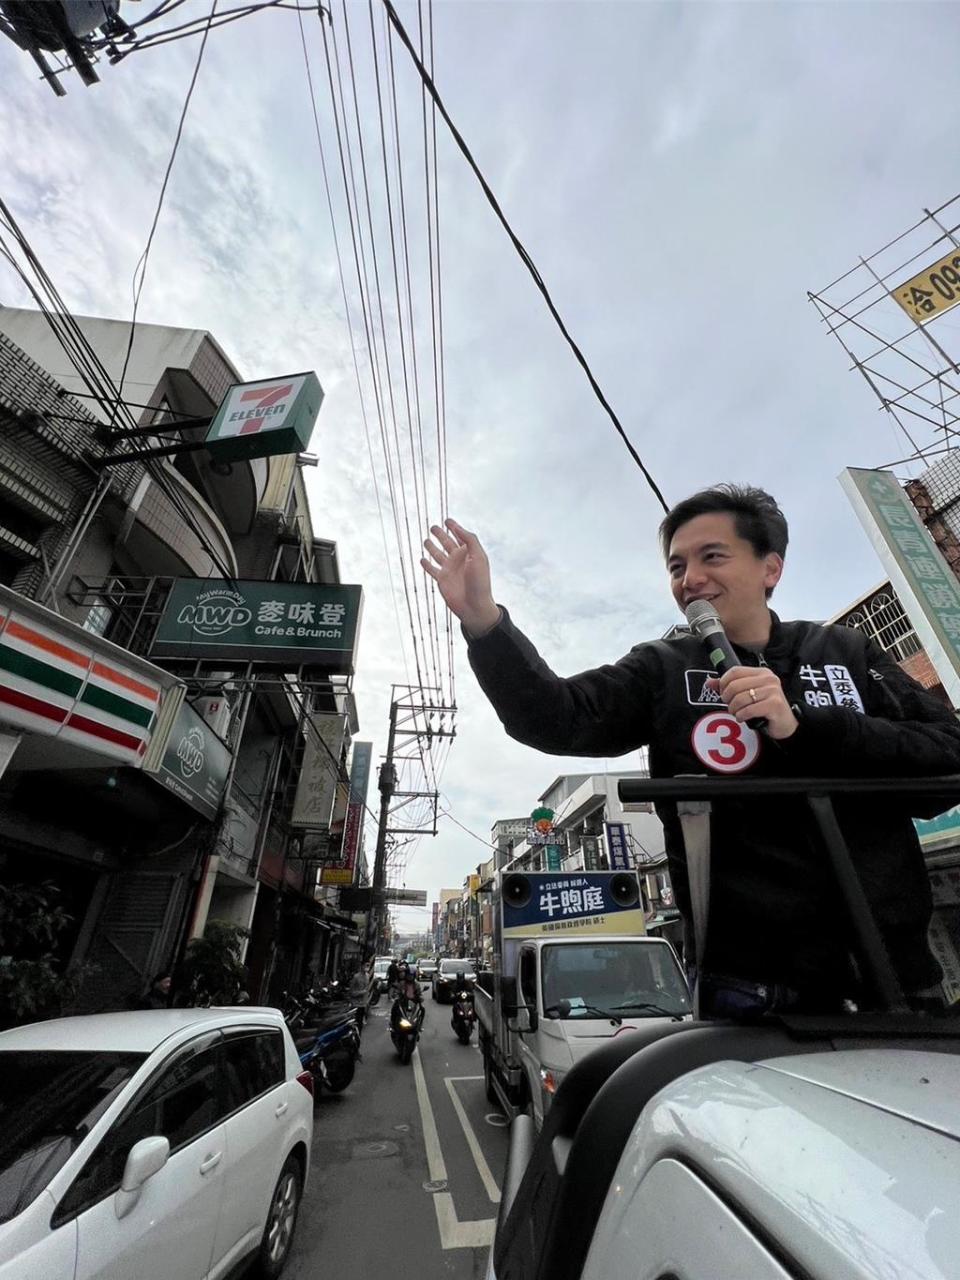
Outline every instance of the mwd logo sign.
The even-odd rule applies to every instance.
[[[217,637],[225,635],[235,629],[244,627],[252,620],[252,612],[246,606],[244,597],[238,592],[215,590],[205,592],[199,596],[196,602],[183,606],[177,614],[177,622],[188,627],[198,635],[206,637]]]
[[[177,748],[177,756],[180,771],[183,777],[189,779],[198,773],[203,768],[205,739],[202,731],[198,726],[193,726],[182,736]]]

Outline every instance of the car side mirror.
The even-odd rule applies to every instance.
[[[138,1141],[129,1151],[125,1165],[120,1187],[116,1199],[116,1213],[118,1218],[122,1219],[133,1209],[140,1197],[144,1184],[164,1167],[168,1160],[170,1152],[169,1139],[161,1136],[153,1136]]]

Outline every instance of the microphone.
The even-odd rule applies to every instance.
[[[686,620],[694,633],[703,644],[711,664],[720,676],[732,668],[742,665],[724,631],[718,612],[710,602],[705,600],[694,600],[685,609]],[[767,729],[768,723],[765,717],[756,717],[746,721],[749,728],[761,732]]]

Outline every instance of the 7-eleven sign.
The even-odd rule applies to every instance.
[[[205,442],[210,453],[219,460],[230,461],[300,452],[307,448],[324,394],[315,373],[309,372],[250,383],[236,384],[229,390],[210,426]]]

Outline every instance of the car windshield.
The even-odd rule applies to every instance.
[[[379,961],[375,963],[374,974],[379,977],[386,976],[391,962],[389,961]]]
[[[680,1015],[690,1012],[689,993],[674,953],[665,942],[586,942],[545,946],[542,961],[544,1010],[550,1018],[595,1018],[617,1010],[614,1016],[654,1017],[667,1014]]]
[[[0,1223],[9,1220],[29,1205],[69,1158],[146,1058],[142,1053],[0,1050]]]
[[[440,971],[444,975],[467,974],[473,974],[473,964],[468,961],[446,960],[441,962]]]

